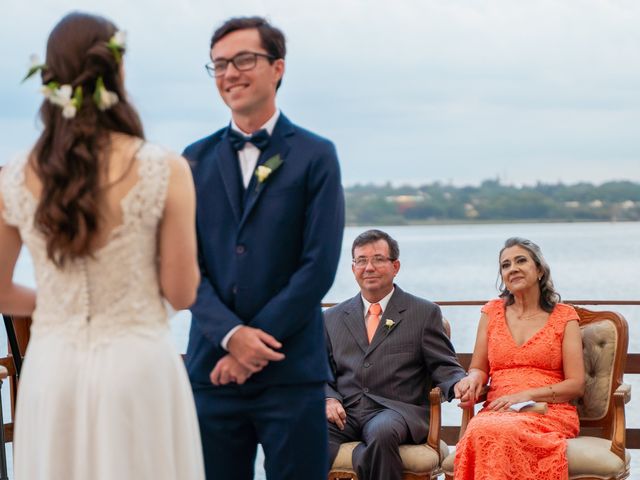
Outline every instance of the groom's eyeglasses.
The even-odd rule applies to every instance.
[[[234,67],[239,71],[248,71],[256,67],[258,57],[263,57],[272,61],[276,59],[274,56],[266,54],[253,52],[240,52],[230,59],[222,58],[218,58],[204,66],[207,72],[211,77],[220,77],[226,73],[229,63],[233,63]]]
[[[361,269],[366,267],[370,261],[374,268],[378,268],[384,266],[387,262],[391,261],[392,262],[396,260],[385,256],[376,255],[372,257],[358,257],[352,260],[353,265],[357,268]]]

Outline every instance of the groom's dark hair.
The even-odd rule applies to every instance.
[[[384,240],[387,244],[389,248],[389,258],[392,260],[397,260],[400,254],[398,242],[385,232],[377,229],[371,229],[360,234],[354,241],[352,245],[352,258],[354,254],[355,248],[374,243],[380,240]]]
[[[234,17],[228,20],[215,30],[212,36],[210,44],[210,50],[221,39],[228,34],[238,30],[249,29],[257,29],[260,36],[262,46],[268,54],[274,58],[268,60],[271,64],[276,59],[284,59],[286,55],[286,41],[283,32],[279,29],[271,25],[265,18],[256,16],[250,17]],[[281,78],[276,87],[276,91],[280,86],[282,81]]]

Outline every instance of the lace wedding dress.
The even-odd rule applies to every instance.
[[[32,225],[37,201],[24,184],[25,158],[7,165],[0,187],[5,204],[4,217],[8,224],[17,226],[33,260],[37,286],[37,304],[19,387],[15,419],[14,476],[16,480],[181,480],[204,479],[200,437],[193,399],[185,369],[172,341],[160,291],[156,262],[157,250],[157,229],[163,210],[169,177],[169,167],[165,151],[148,143],[136,154],[139,180],[121,202],[124,222],[111,233],[107,244],[90,257],[75,261],[59,269],[47,258],[44,238]]]

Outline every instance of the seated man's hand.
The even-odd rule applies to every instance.
[[[229,352],[241,365],[252,373],[255,373],[261,370],[271,361],[279,361],[285,358],[284,354],[273,350],[281,348],[282,344],[269,334],[260,329],[246,326],[242,326],[230,337],[227,346]]]
[[[482,393],[484,385],[483,379],[478,375],[477,375],[472,372],[467,376],[454,385],[455,398],[460,400],[459,406],[462,408],[466,408],[475,405],[477,399]]]
[[[210,379],[213,384],[217,386],[224,385],[231,383],[243,384],[252,374],[249,370],[242,366],[238,361],[228,354],[223,357],[219,360],[210,374]]]
[[[344,430],[346,418],[346,412],[343,407],[340,401],[334,398],[326,398],[326,414],[328,421],[335,424],[340,430]]]

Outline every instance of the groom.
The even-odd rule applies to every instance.
[[[282,32],[260,17],[231,18],[214,32],[211,42],[211,63],[206,66],[231,114],[231,124],[187,147],[184,154],[192,163],[198,201],[197,224],[202,280],[192,312],[192,321],[186,361],[199,416],[207,479],[252,480],[257,444],[263,444],[267,479],[327,479],[327,436],[323,384],[329,378],[320,301],[333,283],[340,252],[344,222],[344,203],[337,157],[333,143],[291,123],[276,107],[276,94],[285,69],[285,40]]]

